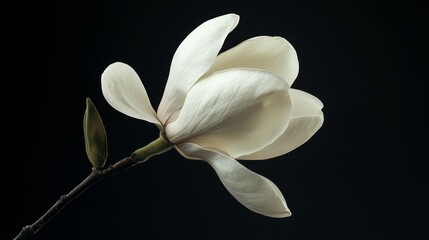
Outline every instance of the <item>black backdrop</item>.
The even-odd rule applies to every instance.
[[[185,160],[175,150],[156,157],[146,163],[97,184],[74,201],[40,231],[34,239],[429,239],[428,190],[426,124],[427,105],[426,85],[428,20],[423,5],[407,1],[208,1],[20,1],[3,8],[3,28],[1,92],[2,106],[1,216],[2,222],[0,239],[12,239],[25,224],[32,223],[56,201],[60,195],[69,191],[89,173],[91,167],[85,156],[82,128],[82,120],[86,97],[90,97],[96,105],[105,123],[109,140],[109,163],[114,162],[157,137],[157,129],[151,124],[130,118],[112,109],[103,98],[100,87],[100,76],[105,67],[116,61],[128,62],[139,73],[155,108],[160,101],[174,50],[187,34],[204,21],[216,16],[231,12],[241,15],[240,24],[227,38],[223,51],[248,38],[259,35],[279,35],[289,40],[297,50],[300,63],[300,73],[293,87],[315,94],[324,102],[325,122],[321,129],[309,142],[287,155],[267,161],[241,162],[249,168],[271,179],[282,190],[293,213],[291,218],[273,219],[255,214],[237,203],[223,187],[212,169],[205,162]]]

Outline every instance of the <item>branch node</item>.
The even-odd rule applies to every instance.
[[[97,178],[101,176],[101,171],[94,167],[92,169],[92,175]]]
[[[138,162],[137,155],[134,151],[130,156],[129,158],[133,165],[137,163]]]
[[[35,235],[36,233],[37,232],[33,229],[32,225],[28,225],[23,227],[21,232],[24,239]]]

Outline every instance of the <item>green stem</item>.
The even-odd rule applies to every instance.
[[[120,171],[130,168],[140,163],[144,162],[151,157],[162,153],[174,147],[172,144],[168,142],[162,134],[160,137],[144,147],[139,149],[132,153],[131,157],[127,157],[122,159],[102,170],[98,170],[94,167],[92,171],[84,180],[68,193],[60,197],[58,201],[44,214],[37,221],[30,225],[23,227],[19,234],[13,240],[20,240],[27,239],[33,236],[50,220],[57,214],[68,204],[74,199],[97,182],[102,180],[110,176],[114,175]]]
[[[136,164],[139,163],[145,162],[147,160],[151,157],[165,152],[171,149],[174,145],[169,142],[164,135],[161,134],[160,137],[155,140],[147,145],[133,152],[131,156],[132,160],[135,161]]]

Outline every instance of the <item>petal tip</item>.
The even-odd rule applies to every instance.
[[[229,30],[231,32],[238,24],[240,20],[240,16],[238,14],[232,13],[228,13],[230,14],[226,14],[222,16],[219,17],[226,18],[230,18],[231,23],[232,22],[231,26]]]
[[[276,213],[268,214],[266,216],[274,218],[283,218],[290,217],[292,214],[288,207],[287,208],[286,202],[283,202],[283,209],[282,209]]]
[[[130,67],[130,66],[124,63],[120,62],[115,62],[110,64],[109,64],[103,72],[101,76],[102,80],[103,80],[107,77],[109,77],[109,75],[114,74],[120,71],[129,70],[135,71]]]
[[[280,213],[279,218],[284,218],[292,216],[292,214],[290,210],[289,209],[285,209],[285,210],[281,215]]]
[[[229,14],[225,14],[224,16],[228,16],[232,18],[237,21],[239,21],[240,17],[238,14],[234,13],[227,13]]]

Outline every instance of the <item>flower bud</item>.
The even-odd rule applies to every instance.
[[[86,98],[86,108],[83,120],[83,126],[85,143],[85,147],[88,158],[92,165],[97,169],[102,169],[106,162],[108,152],[107,151],[107,139],[105,129],[101,118],[97,110],[92,102],[90,98]]]

